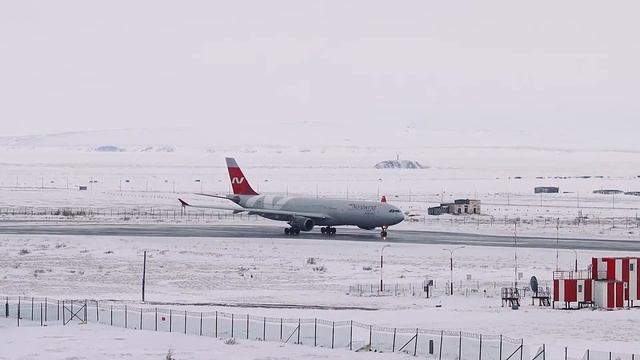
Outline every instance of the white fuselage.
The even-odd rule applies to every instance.
[[[397,224],[404,220],[404,216],[398,208],[388,203],[367,201],[297,197],[262,195],[235,195],[235,200],[240,206],[253,209],[280,210],[297,213],[326,214],[326,219],[314,219],[316,225],[327,226],[352,225],[367,229],[390,226]],[[268,219],[285,221],[289,220],[290,216],[275,214],[259,214]]]

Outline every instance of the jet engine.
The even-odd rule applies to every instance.
[[[375,227],[367,226],[357,226],[361,229],[366,230],[371,230],[375,229]]]
[[[306,217],[296,216],[288,223],[294,228],[304,231],[311,231],[315,225],[314,221],[311,219]]]

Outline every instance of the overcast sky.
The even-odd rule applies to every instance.
[[[502,132],[510,131],[540,134],[557,127],[564,137],[574,131],[587,142],[598,135],[631,143],[640,131],[640,1],[387,1],[92,1],[0,1],[0,136],[80,130],[184,126],[209,129],[222,122],[238,124],[238,130],[267,129],[269,123],[298,125],[303,121],[345,131],[376,131],[393,128]]]

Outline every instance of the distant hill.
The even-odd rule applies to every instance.
[[[388,160],[377,163],[374,168],[383,169],[424,169],[429,167],[423,166],[419,162],[411,160]]]

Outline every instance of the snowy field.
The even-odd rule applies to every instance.
[[[347,295],[348,285],[355,283],[376,283],[380,277],[378,266],[380,247],[365,243],[324,240],[276,239],[237,239],[23,236],[4,235],[0,244],[0,267],[5,269],[0,290],[4,294],[66,298],[109,300],[119,303],[139,305],[143,250],[148,250],[147,300],[157,304],[221,303],[229,306],[183,306],[173,308],[197,311],[224,311],[262,316],[316,318],[338,321],[351,320],[385,326],[474,332],[488,334],[504,334],[513,338],[524,338],[527,344],[546,344],[551,348],[569,346],[574,357],[580,355],[586,348],[624,352],[640,351],[635,338],[635,325],[640,318],[639,309],[612,312],[591,310],[565,311],[531,306],[526,300],[518,312],[502,307],[498,293],[500,284],[507,285],[513,278],[514,251],[508,248],[467,247],[456,252],[454,278],[458,293],[452,297],[444,294],[450,274],[448,254],[441,246],[396,244],[385,250],[384,277],[387,283],[420,283],[427,277],[436,281],[435,296],[430,299],[415,297],[363,297]],[[525,281],[534,274],[546,285],[555,267],[555,250],[521,249],[517,259]],[[579,253],[580,268],[586,266],[591,256],[622,255],[613,252],[599,253]],[[560,264],[564,269],[573,266],[574,253],[560,252]],[[308,258],[315,258],[315,265],[308,264]],[[297,305],[292,310],[284,305]]]
[[[629,195],[608,195],[592,194],[596,189],[615,189],[628,192],[640,190],[639,157],[633,152],[537,149],[465,148],[406,148],[402,149],[343,147],[290,148],[282,147],[226,148],[177,148],[175,152],[141,151],[136,148],[114,153],[95,152],[86,147],[29,148],[5,146],[0,148],[0,217],[4,220],[20,219],[6,214],[19,209],[98,208],[107,213],[124,209],[179,211],[176,197],[183,197],[195,203],[210,203],[216,200],[194,196],[193,192],[224,194],[229,192],[229,182],[223,156],[235,156],[255,189],[262,193],[377,200],[382,194],[412,216],[413,222],[406,222],[400,227],[443,231],[494,234],[513,234],[513,221],[519,221],[518,234],[532,236],[556,236],[556,221],[560,218],[560,236],[640,240],[640,197]],[[460,198],[477,198],[483,201],[482,215],[468,217],[426,216],[427,207]],[[382,160],[393,159],[398,152],[429,167],[421,170],[374,169],[372,165]],[[534,186],[559,186],[561,194],[533,195]],[[121,221],[122,217],[103,217],[98,221]],[[79,185],[86,185],[89,191],[76,191]],[[136,221],[130,215],[127,221]]]
[[[0,359],[6,360],[21,359],[53,359],[57,360],[82,359],[100,360],[105,359],[165,359],[170,349],[173,359],[187,360],[198,359],[278,360],[297,359],[334,359],[338,360],[355,359],[404,359],[406,356],[389,354],[356,353],[345,350],[329,350],[304,346],[286,345],[268,342],[246,341],[238,340],[234,345],[226,345],[224,339],[215,339],[179,334],[141,332],[93,324],[43,327],[29,326],[17,328],[13,322],[0,318],[0,333],[2,340]]]
[[[281,147],[181,149],[174,152],[133,150],[113,153],[95,152],[86,147],[5,147],[0,148],[0,222],[143,223],[191,223],[282,224],[247,218],[190,218],[173,217],[180,212],[176,197],[205,203],[192,192],[225,193],[230,189],[223,156],[234,155],[258,192],[376,200],[383,194],[413,217],[395,228],[493,234],[514,234],[514,219],[518,219],[518,235],[555,237],[558,217],[560,237],[640,240],[637,218],[640,196],[592,194],[593,189],[640,190],[640,160],[634,152],[495,148],[435,148]],[[147,300],[175,308],[197,311],[223,311],[264,316],[358,321],[382,326],[450,330],[523,338],[531,347],[543,344],[558,350],[568,345],[570,356],[581,357],[586,348],[640,353],[634,334],[640,311],[562,311],[531,306],[527,301],[518,312],[502,307],[498,291],[514,281],[514,252],[513,248],[469,247],[456,251],[454,272],[455,296],[444,295],[450,275],[448,252],[435,245],[394,244],[385,251],[384,279],[387,284],[421,284],[426,278],[435,280],[435,297],[361,297],[347,294],[349,285],[379,283],[379,244],[329,240],[281,239],[100,237],[1,235],[0,240],[0,293],[8,295],[43,296],[54,298],[89,298],[139,306],[142,251],[148,250]],[[245,342],[235,347],[216,341],[162,334],[143,334],[91,325],[78,328],[65,328],[53,336],[100,338],[100,345],[87,351],[87,358],[116,357],[155,358],[166,354],[165,344],[174,344],[178,358],[204,358],[207,351],[233,351],[233,358],[354,358],[354,353]],[[556,266],[556,250],[520,249],[517,262],[525,284],[533,274],[546,286]],[[468,197],[483,200],[483,215],[476,217],[427,217],[426,208],[442,201]],[[3,323],[0,333],[12,340],[18,354],[32,358],[27,342],[40,343],[42,351],[57,346],[47,329],[22,330]],[[375,162],[395,158],[396,153],[430,167],[422,170],[373,170]],[[41,210],[58,208],[93,209],[91,216],[69,216],[38,214]],[[635,255],[615,252],[577,252],[580,268],[586,267],[592,256]],[[575,256],[573,251],[559,251],[559,268],[572,268]],[[561,194],[533,195],[533,186],[560,186]],[[125,352],[108,352],[109,344],[126,344]],[[66,341],[59,358],[64,358],[71,347]],[[88,185],[88,191],[77,191],[77,185]],[[194,303],[217,303],[197,307]],[[32,335],[21,341],[25,331]]]

